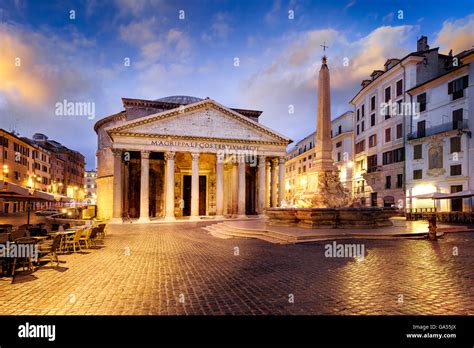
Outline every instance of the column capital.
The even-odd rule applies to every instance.
[[[278,158],[273,158],[269,161],[271,162],[273,166],[276,166],[278,164],[279,160]]]
[[[165,152],[164,156],[165,160],[174,160],[175,156],[175,152],[173,151],[169,151]]]
[[[216,154],[216,163],[222,163],[222,165],[225,161],[225,154],[223,152],[219,151]]]
[[[266,164],[266,156],[264,155],[259,155],[258,158],[258,165],[261,166],[265,166]]]
[[[120,157],[122,156],[123,150],[121,149],[111,149],[114,157]]]
[[[149,159],[151,151],[146,150],[142,150],[144,151],[141,151],[141,158],[144,159]]]
[[[199,159],[200,153],[191,153],[192,159],[192,161],[198,161]]]
[[[279,158],[278,156],[278,163],[280,164],[284,164],[285,162],[285,157],[284,156],[280,156]]]

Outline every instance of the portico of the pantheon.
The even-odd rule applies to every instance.
[[[97,214],[100,219],[108,219],[112,222],[122,222],[123,218],[138,219],[138,222],[169,221],[180,219],[198,220],[202,218],[231,218],[262,214],[265,208],[280,206],[284,196],[284,165],[287,146],[292,140],[258,123],[260,111],[230,108],[224,106],[211,99],[202,99],[184,96],[175,96],[154,100],[147,100],[122,98],[124,110],[99,120],[94,128],[98,136]]]

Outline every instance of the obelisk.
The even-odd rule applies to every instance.
[[[322,64],[319,72],[318,87],[318,102],[317,123],[315,152],[315,170],[318,172],[334,171],[332,155],[331,126],[331,114],[330,109],[331,105],[330,100],[330,75],[325,54],[322,58]]]
[[[294,199],[296,206],[307,208],[328,208],[345,207],[349,206],[351,199],[349,192],[343,186],[339,177],[339,172],[334,164],[332,156],[331,122],[330,103],[330,75],[325,54],[322,58],[322,64],[319,72],[318,87],[318,103],[317,122],[315,152],[315,157],[313,165],[307,175],[307,184],[305,190],[302,194],[298,194]]]

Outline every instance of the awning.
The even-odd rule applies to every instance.
[[[14,193],[8,192],[4,192],[0,191],[0,200],[4,200],[21,201],[29,201],[27,200],[34,201],[49,201],[49,199],[46,199],[29,195],[22,195]]]
[[[460,198],[464,198],[473,197],[474,195],[474,191],[470,190],[464,190],[466,191],[462,191],[448,194],[449,193],[444,193],[436,192],[414,196],[411,198],[424,199],[445,199]]]
[[[55,201],[54,196],[53,194],[42,191],[35,190],[32,196],[36,198],[45,199],[43,200]]]
[[[431,193],[423,194],[415,196],[411,197],[413,198],[420,199],[441,199],[448,195],[449,194],[437,192],[433,192]]]
[[[7,182],[0,180],[0,198],[6,199],[19,200],[27,200],[50,201],[54,201],[54,195],[49,193],[37,190],[33,190],[32,194],[30,193],[30,189],[23,187],[13,183]]]
[[[13,183],[7,182],[0,180],[0,192],[10,192],[14,194],[27,195],[29,195],[29,190],[26,188]]]
[[[470,190],[464,190],[466,191],[462,191],[454,193],[449,194],[445,194],[445,196],[439,199],[443,199],[460,198],[464,198],[473,197],[474,195],[474,191]]]

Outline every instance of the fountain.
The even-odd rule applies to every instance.
[[[330,106],[330,78],[326,55],[324,55],[319,73],[318,88],[318,106],[317,121],[316,144],[315,149],[316,153],[314,162],[307,176],[306,191],[298,194],[290,201],[294,202],[291,207],[285,207],[281,203],[279,208],[269,208],[264,212],[269,218],[268,223],[272,225],[280,225],[291,226],[296,224],[303,227],[316,228],[375,228],[393,225],[389,218],[396,215],[396,208],[366,207],[357,207],[351,193],[345,189],[340,180],[338,171],[333,162],[332,152]]]

